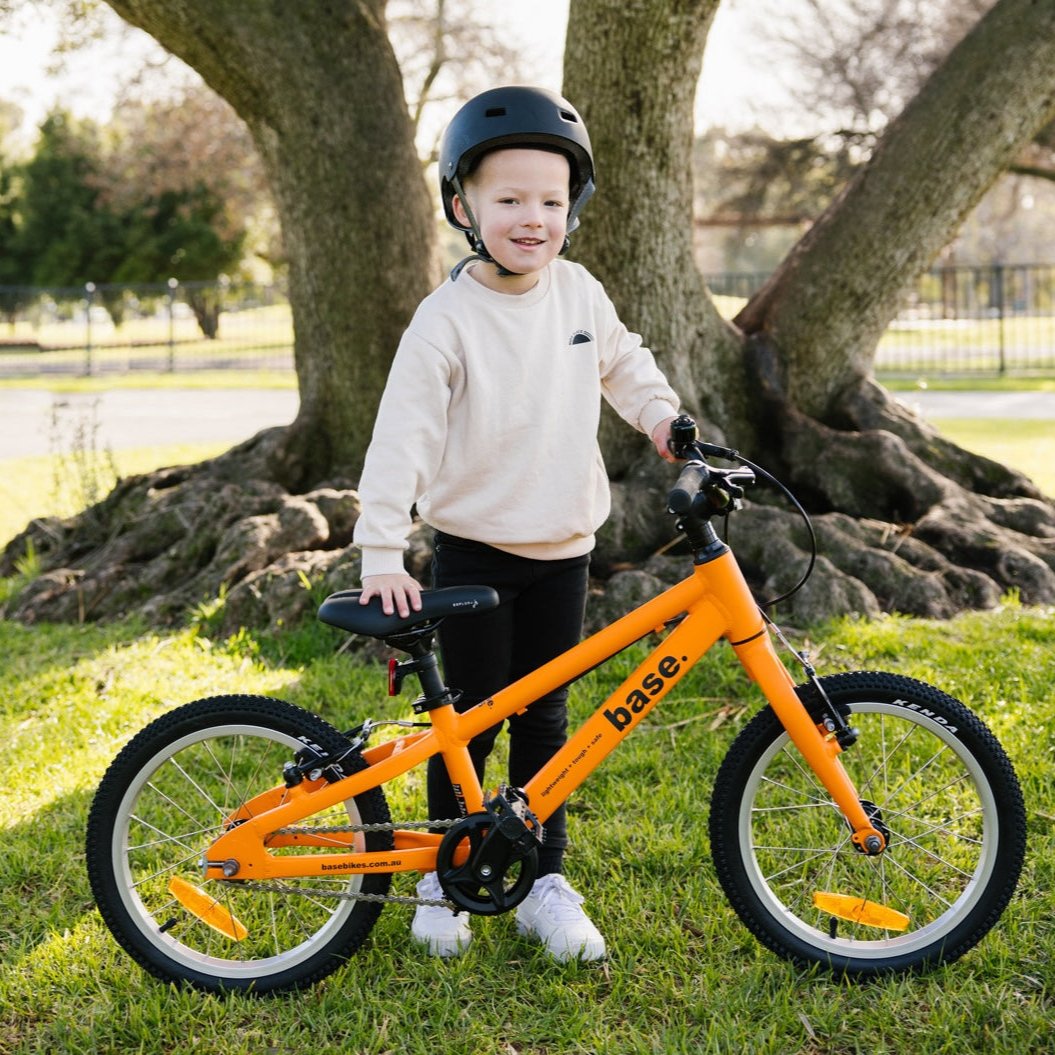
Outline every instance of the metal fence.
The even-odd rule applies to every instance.
[[[278,286],[220,282],[170,282],[166,284],[125,286],[88,284],[74,290],[0,286],[0,377],[47,375],[96,375],[142,371],[183,371],[232,368],[249,369],[292,369],[293,330],[291,313],[286,293]]]
[[[880,341],[875,362],[877,373],[889,375],[1026,374],[1055,371],[1055,265],[989,265],[935,268],[920,277],[905,297],[898,314]],[[730,315],[766,281],[767,274],[730,273],[708,276],[708,284],[713,294],[725,299],[724,310]]]
[[[223,369],[292,369],[293,322],[287,297],[280,287],[226,283],[176,283],[152,286],[87,286],[73,290],[0,286],[0,377]],[[940,267],[921,276],[908,293],[897,316],[879,343],[876,371],[886,375],[1004,375],[1055,372],[1055,266]],[[762,273],[726,273],[707,276],[708,286],[729,318],[768,278]]]

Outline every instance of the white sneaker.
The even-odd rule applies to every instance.
[[[456,915],[445,907],[418,905],[415,911],[411,928],[413,938],[426,946],[431,955],[443,957],[458,956],[467,949],[472,939],[468,913],[462,912]],[[443,900],[445,896],[435,872],[429,872],[416,884],[417,897],[430,900]]]
[[[606,954],[605,940],[581,907],[584,899],[567,882],[562,874],[548,874],[536,880],[530,893],[517,908],[517,929],[521,934],[537,938],[555,959],[562,962],[572,959],[591,961],[602,959]]]

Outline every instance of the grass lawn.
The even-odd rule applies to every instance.
[[[960,446],[1017,469],[1029,477],[1046,495],[1055,496],[1055,421],[987,419],[943,419],[933,422],[936,428]]]
[[[111,452],[74,451],[60,457],[41,455],[0,462],[0,546],[4,545],[33,518],[46,515],[67,516],[80,510],[93,499],[98,500],[107,494],[118,478],[152,470],[161,466],[196,462],[219,454],[231,445],[223,443],[201,443],[159,447],[147,447]]]
[[[330,979],[301,994],[258,999],[180,991],[149,978],[118,949],[93,908],[83,867],[83,828],[94,787],[117,748],[147,721],[190,698],[225,692],[267,693],[296,701],[343,728],[365,717],[410,716],[409,696],[391,701],[384,695],[385,670],[335,654],[335,638],[323,627],[300,634],[295,644],[244,635],[225,643],[188,630],[159,635],[136,626],[30,627],[0,623],[0,657],[5,687],[0,724],[14,781],[0,805],[5,852],[0,859],[0,1049],[4,1052],[332,1052],[490,1055],[572,1053],[902,1053],[1049,1052],[1055,973],[1051,891],[1055,869],[1055,783],[1052,778],[1055,695],[1050,676],[1055,614],[1012,607],[939,624],[898,619],[843,623],[815,631],[811,644],[822,671],[884,667],[926,678],[970,702],[1002,739],[1026,790],[1031,845],[1020,890],[997,928],[961,962],[924,977],[849,984],[793,967],[764,950],[737,921],[718,886],[708,857],[707,802],[717,763],[759,698],[719,648],[575,796],[568,870],[609,942],[610,956],[604,965],[555,965],[517,934],[510,916],[474,921],[475,945],[458,961],[435,961],[421,955],[408,941],[410,908],[387,906],[366,947]],[[635,658],[626,653],[573,688],[572,716],[584,716]],[[409,782],[400,795],[410,810],[423,809],[422,783]],[[413,877],[401,876],[394,889],[405,894]]]
[[[83,830],[94,787],[119,747],[147,722],[184,701],[220,693],[259,693],[288,698],[343,728],[369,717],[408,717],[411,697],[386,698],[384,669],[338,654],[336,632],[314,625],[280,639],[243,633],[227,641],[211,639],[205,625],[159,633],[130,622],[99,626],[26,626],[0,621],[0,730],[13,779],[0,807],[0,1054],[71,1052],[356,1053],[526,1055],[745,1052],[779,1055],[1049,1053],[1055,1010],[1055,707],[1055,612],[1009,605],[995,612],[969,614],[946,623],[904,619],[850,620],[811,630],[809,644],[818,670],[889,669],[925,679],[962,699],[988,723],[1011,755],[1026,794],[1030,845],[1020,889],[998,927],[961,962],[926,976],[850,984],[788,965],[762,948],[741,925],[724,899],[710,864],[706,822],[710,788],[720,759],[760,699],[724,648],[717,648],[574,797],[568,870],[609,942],[610,958],[600,966],[554,965],[517,934],[510,916],[474,921],[475,943],[464,958],[443,962],[425,958],[408,942],[409,908],[386,906],[368,944],[346,967],[304,994],[261,999],[183,992],[146,977],[116,946],[93,907],[84,870]],[[947,423],[948,435],[991,456],[1004,456],[1055,494],[1050,443],[1037,444],[1034,422]],[[0,465],[0,544],[32,515],[62,511],[47,458]],[[584,717],[615,685],[638,653],[631,649],[572,687],[572,719]],[[213,453],[205,447],[119,453],[118,472],[129,473]],[[408,778],[399,799],[425,815],[422,782]],[[407,894],[413,877],[402,876],[394,891]],[[98,467],[68,470],[84,482]]]

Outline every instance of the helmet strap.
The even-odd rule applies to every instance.
[[[466,265],[475,260],[495,265],[499,277],[511,277],[521,274],[507,269],[493,259],[486,247],[479,229],[477,221],[464,191],[460,177],[456,175],[451,178],[451,186],[458,197],[469,221],[471,230],[465,232],[473,253],[461,260],[451,272],[451,280],[455,282]]]
[[[456,176],[451,179],[451,185],[458,197],[469,221],[471,230],[465,232],[472,252],[457,263],[450,273],[451,281],[456,281],[467,264],[477,261],[494,265],[500,277],[512,277],[521,274],[507,269],[493,258],[487,249],[482,237],[475,217],[463,188],[460,178]],[[579,226],[578,214],[596,188],[591,179],[582,190],[570,214],[567,230],[569,234]],[[570,238],[566,235],[559,255],[564,255],[570,247]]]

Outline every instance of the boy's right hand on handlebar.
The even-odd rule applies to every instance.
[[[421,585],[407,573],[375,575],[364,577],[362,581],[362,592],[359,603],[365,606],[374,596],[380,596],[382,600],[382,609],[386,615],[391,615],[395,612],[402,618],[408,617],[412,611],[421,611]]]

